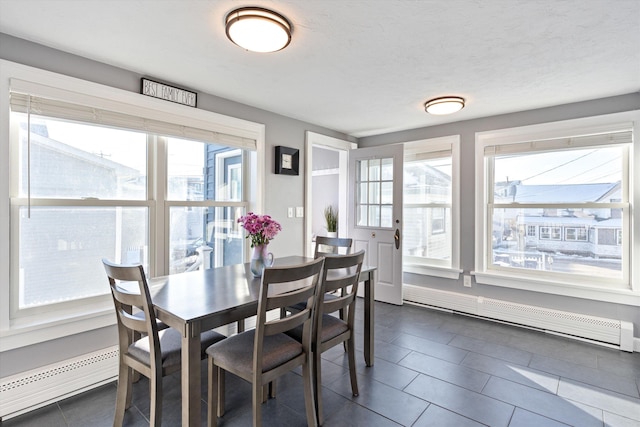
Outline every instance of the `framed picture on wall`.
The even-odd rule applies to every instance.
[[[295,175],[299,175],[299,150],[297,149],[281,146],[275,146],[275,174]]]

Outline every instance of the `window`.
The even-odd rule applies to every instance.
[[[540,239],[543,240],[561,240],[561,227],[546,227],[542,226],[541,228],[540,226]]]
[[[17,230],[13,242],[18,251],[17,268],[14,281],[15,297],[14,313],[29,313],[33,308],[62,303],[107,294],[103,280],[104,272],[98,260],[105,256],[126,263],[142,263],[148,266],[149,217],[150,205],[146,199],[147,165],[146,135],[135,132],[53,119],[20,113],[11,113],[12,126],[17,129],[17,195],[12,200],[12,229]],[[29,120],[32,126],[30,136],[26,126]]]
[[[587,241],[588,234],[587,231],[587,227],[576,228],[574,227],[565,227],[565,240],[570,241]]]
[[[455,136],[429,140],[406,143],[404,148],[403,231],[403,247],[404,271],[429,274],[454,278],[458,276],[456,271],[446,272],[442,269],[456,270],[458,266],[458,213],[457,162],[459,137]]]
[[[359,160],[357,163],[357,180],[356,184],[358,191],[356,206],[357,212],[357,226],[389,228],[393,226],[392,218],[393,192],[393,158],[384,158],[382,159]]]
[[[112,324],[112,306],[100,258],[126,263],[142,263],[149,275],[154,276],[241,262],[248,250],[235,219],[249,210],[261,209],[262,197],[257,182],[262,171],[264,126],[199,110],[158,102],[140,95],[4,62],[0,82],[4,104],[8,99],[11,113],[2,117],[8,138],[0,143],[2,166],[8,166],[10,178],[0,189],[10,204],[10,214],[0,240],[11,257],[0,274],[1,309],[0,320],[4,348],[9,349]]]
[[[241,198],[243,150],[215,144],[156,135],[15,112],[11,114],[12,126],[18,128],[19,158],[17,172],[18,194],[13,203],[16,215],[12,216],[12,228],[19,230],[15,244],[18,248],[18,264],[16,289],[18,302],[13,311],[18,316],[28,314],[28,308],[63,303],[108,294],[103,280],[104,272],[99,260],[104,257],[125,264],[142,263],[149,272],[151,232],[155,237],[164,235],[164,230],[156,230],[149,217],[153,206],[147,185],[147,152],[167,153],[167,201],[160,199],[158,207],[167,206],[169,222],[168,241],[169,274],[243,262],[243,235],[237,225],[237,218],[245,213],[248,204]],[[237,201],[229,206],[231,192]],[[27,132],[27,122],[31,127],[31,133]]]
[[[169,270],[170,274],[194,270],[204,265],[204,268],[215,267],[243,262],[244,244],[244,236],[236,220],[246,212],[246,205],[243,201],[243,150],[209,143],[173,138],[167,138],[167,151],[168,155],[167,166],[169,218],[169,249],[170,253]]]
[[[446,232],[446,208],[436,208],[432,210],[433,216],[431,220],[431,234],[441,234]]]
[[[633,126],[632,122],[593,126],[583,126],[565,123],[525,128],[520,133],[515,129],[479,134],[477,153],[481,158],[478,170],[482,172],[485,191],[479,202],[477,260],[478,274],[481,283],[510,285],[500,277],[510,277],[527,289],[542,279],[547,290],[550,283],[577,285],[605,289],[631,289],[631,242],[630,179],[631,175],[630,158]]]

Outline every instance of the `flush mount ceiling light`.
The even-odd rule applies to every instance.
[[[247,50],[255,52],[273,52],[278,51],[286,47],[291,42],[291,25],[282,15],[264,8],[254,7],[243,7],[235,10],[229,13],[226,18],[226,33],[228,38],[237,45]]]
[[[464,99],[460,97],[441,97],[430,100],[425,103],[425,108],[426,112],[436,115],[443,115],[450,114],[456,112],[460,110],[464,107],[465,103]]]

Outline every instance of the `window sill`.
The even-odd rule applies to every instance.
[[[403,264],[403,272],[444,278],[454,280],[458,280],[462,272],[463,271],[459,269],[440,267],[422,265],[412,264]]]
[[[51,340],[113,325],[115,324],[115,313],[112,307],[98,312],[65,318],[61,318],[42,323],[23,324],[19,326],[14,326],[9,329],[0,331],[0,352],[6,351]]]
[[[524,290],[534,292],[565,296],[634,306],[640,306],[640,292],[623,289],[610,289],[598,288],[591,286],[586,286],[574,285],[556,282],[531,279],[506,274],[481,272],[472,272],[477,283],[482,284]]]

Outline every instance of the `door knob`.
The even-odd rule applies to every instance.
[[[400,243],[400,233],[399,229],[396,229],[394,236],[395,244],[396,249],[399,249]]]

